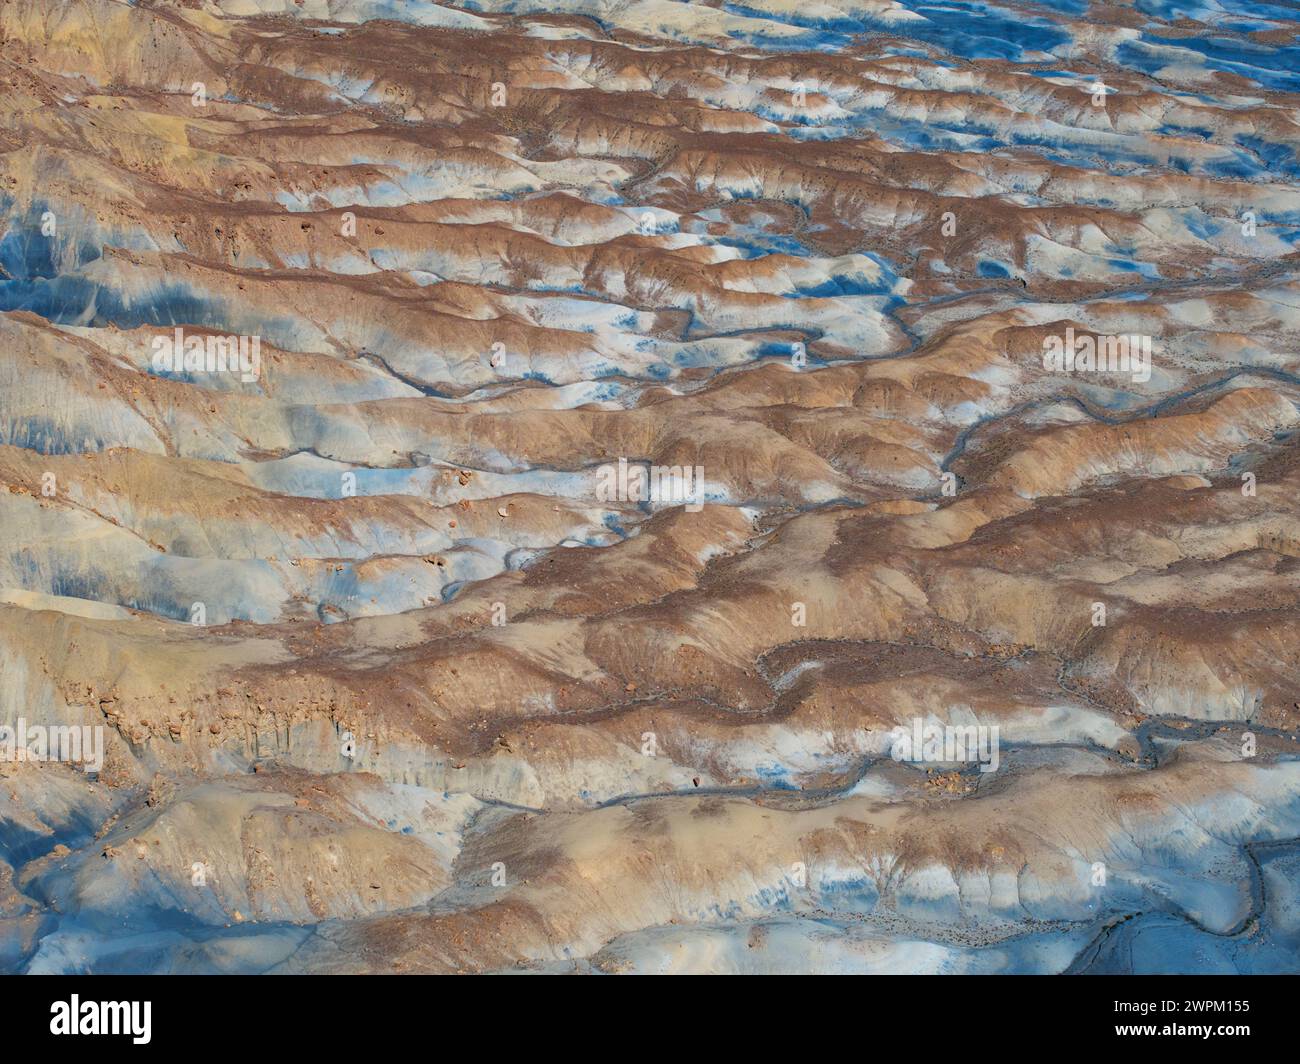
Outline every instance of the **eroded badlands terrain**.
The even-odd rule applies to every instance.
[[[1300,8],[1287,0],[965,3],[870,0],[465,0],[0,0],[0,727],[0,968],[20,972],[1295,972],[1300,964]],[[989,739],[982,757],[900,755],[900,735]],[[86,740],[57,757],[34,732]]]

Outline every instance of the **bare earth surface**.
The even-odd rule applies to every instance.
[[[998,1],[680,0],[0,0],[0,972],[1282,972],[1300,965],[1300,5],[1279,0]],[[86,740],[77,758],[32,748],[33,727]]]

